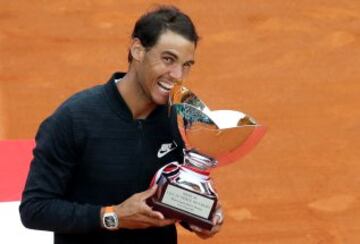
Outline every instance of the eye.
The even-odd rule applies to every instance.
[[[191,68],[192,64],[190,63],[184,63],[183,67],[188,69]]]
[[[171,57],[165,56],[164,55],[163,59],[166,64],[173,64],[175,60]]]

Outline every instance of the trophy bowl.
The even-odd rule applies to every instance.
[[[210,175],[210,170],[236,161],[250,151],[264,135],[266,130],[264,126],[257,124],[255,120],[242,112],[231,110],[211,110],[191,91],[178,83],[173,89],[169,98],[169,107],[170,125],[175,143],[183,149],[184,157],[183,162],[171,162],[158,170],[153,179],[151,185],[158,184],[157,192],[146,201],[153,209],[163,213],[165,217],[177,219],[204,229],[210,230],[213,226],[213,217],[217,208],[218,196],[214,189]]]

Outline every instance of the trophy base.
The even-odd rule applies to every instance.
[[[176,208],[171,206],[167,204],[165,204],[150,198],[151,204],[148,200],[148,204],[153,207],[151,208],[154,210],[161,212],[166,218],[177,219],[181,220],[189,224],[194,225],[203,229],[210,230],[211,230],[214,225],[210,220],[199,217]]]
[[[213,214],[215,210],[217,202],[217,198],[213,196],[205,196],[196,192],[190,191],[189,190],[172,183],[167,182],[159,187],[156,193],[151,197],[147,199],[147,204],[152,207],[152,209],[160,212],[167,218],[176,219],[181,220],[189,224],[194,225],[207,230],[211,230],[214,225],[212,221]]]

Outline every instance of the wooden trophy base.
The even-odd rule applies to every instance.
[[[211,230],[213,226],[212,219],[216,206],[217,202],[216,198],[203,195],[178,186],[174,184],[166,182],[166,184],[158,188],[158,192],[148,199],[147,200],[148,205],[152,207],[153,209],[162,213],[166,218],[177,219],[185,222],[189,224],[194,225],[207,230]],[[184,198],[184,196],[189,196],[188,198]]]

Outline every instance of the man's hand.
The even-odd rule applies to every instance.
[[[217,233],[219,232],[223,223],[224,217],[222,209],[220,205],[218,205],[216,210],[212,222],[213,220],[214,225],[212,229],[210,230],[205,230],[193,225],[190,225],[190,227],[194,232],[196,235],[203,239],[206,239],[212,237]]]
[[[114,207],[114,209],[119,218],[120,228],[135,229],[141,229],[151,227],[159,227],[168,225],[172,224],[176,222],[176,220],[169,219],[165,219],[163,215],[159,211],[154,211],[146,204],[145,200],[153,195],[156,191],[158,185],[154,185],[153,187],[143,192],[137,193],[133,195],[129,198],[120,204]]]

